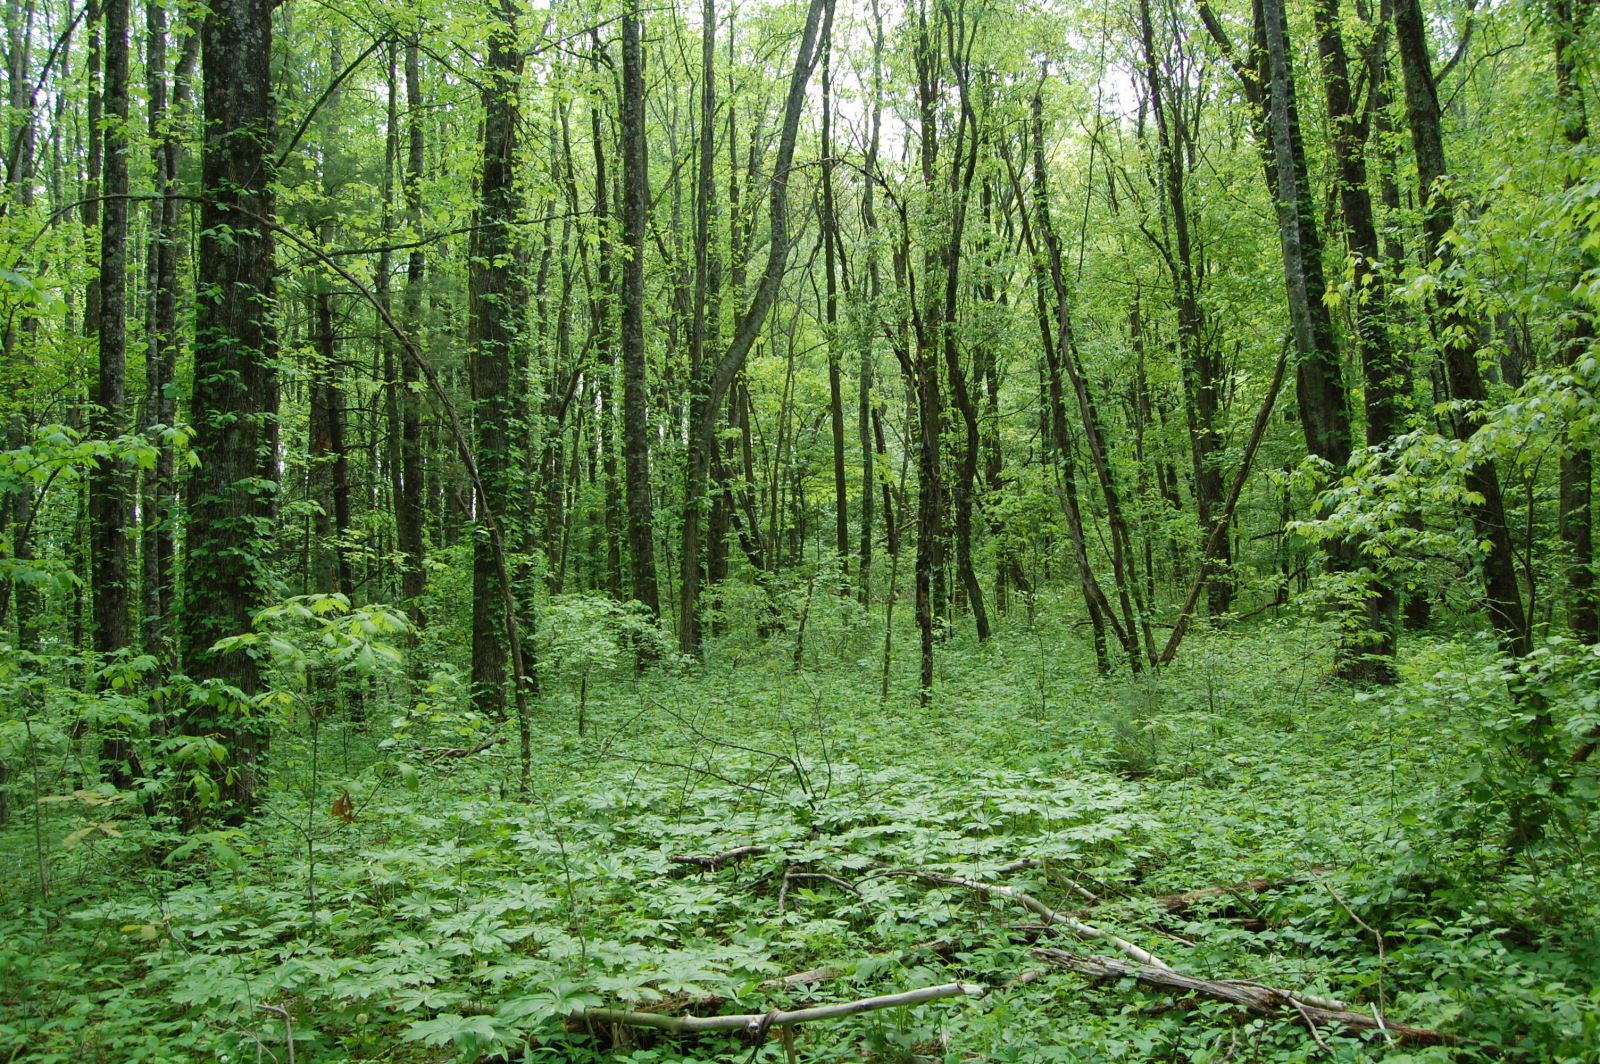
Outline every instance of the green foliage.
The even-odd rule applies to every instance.
[[[1160,679],[1099,681],[1077,642],[1042,641],[1042,662],[1018,629],[990,649],[952,642],[936,703],[878,702],[876,674],[846,666],[794,672],[787,644],[720,643],[701,672],[634,671],[615,614],[571,600],[546,616],[594,626],[565,653],[591,656],[588,735],[567,715],[541,721],[531,801],[508,794],[512,750],[468,740],[494,727],[464,714],[465,689],[448,671],[419,686],[381,745],[352,731],[332,740],[318,801],[307,803],[311,721],[299,714],[280,728],[282,755],[264,818],[179,836],[114,792],[80,791],[17,813],[45,824],[54,901],[11,911],[0,961],[1,1039],[35,1059],[151,1059],[282,1050],[283,1023],[259,1003],[291,1012],[298,1059],[740,1059],[749,1052],[730,1039],[644,1040],[619,1048],[571,1017],[600,1003],[675,1012],[764,1011],[776,1004],[839,1000],[961,978],[996,987],[986,998],[806,1027],[800,1044],[814,1059],[1219,1060],[1248,1046],[1264,1060],[1308,1060],[1316,1048],[1298,1018],[1260,1018],[1203,1000],[1173,1011],[1170,998],[1044,970],[1036,979],[1019,908],[888,872],[915,867],[1010,883],[1068,911],[1083,904],[1072,883],[1101,895],[1087,918],[1147,945],[1184,970],[1256,979],[1384,1006],[1392,1020],[1443,1026],[1471,1040],[1451,1052],[1393,1050],[1324,1030],[1339,1059],[1590,1059],[1597,1030],[1593,801],[1579,798],[1537,851],[1506,865],[1494,841],[1507,796],[1473,798],[1474,770],[1504,744],[1480,697],[1491,658],[1444,643],[1419,647],[1398,690],[1359,697],[1325,679],[1328,630],[1298,623],[1212,636]],[[321,653],[357,667],[343,640],[371,637],[335,598],[290,601],[261,618],[283,664]],[[1236,909],[1230,897],[1171,921],[1152,897],[1263,875],[1287,884]],[[1589,714],[1594,672],[1555,648],[1525,678]],[[765,849],[711,872],[672,861],[740,846]],[[809,988],[772,989],[765,981],[827,965],[840,973]],[[849,640],[848,610],[818,607],[819,638]],[[31,858],[8,861],[7,892],[28,894]],[[13,858],[28,856],[31,834],[20,824],[0,836]],[[1163,738],[1131,781],[1128,760],[1153,730]],[[578,656],[548,679],[575,686]],[[13,763],[31,752],[25,736],[5,747]],[[1000,873],[1021,857],[1043,865]]]

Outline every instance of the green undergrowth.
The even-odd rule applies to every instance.
[[[1079,632],[1064,622],[1013,618],[986,648],[954,638],[942,649],[937,699],[919,708],[901,663],[886,703],[878,697],[881,632],[844,605],[819,605],[798,670],[791,641],[718,640],[698,668],[674,662],[577,678],[553,670],[537,709],[531,795],[518,797],[515,729],[471,719],[452,671],[358,726],[324,722],[314,737],[304,721],[276,739],[275,759],[318,769],[274,779],[268,812],[243,825],[185,837],[129,802],[75,789],[71,772],[44,779],[37,845],[30,794],[3,835],[5,910],[0,916],[0,1044],[13,1060],[285,1060],[286,1012],[298,1060],[784,1060],[777,1038],[757,1048],[736,1037],[679,1040],[584,1026],[575,1015],[600,1004],[679,1013],[748,1012],[838,1001],[958,980],[985,984],[988,994],[803,1026],[794,1046],[801,1061],[1595,1060],[1600,1057],[1600,950],[1592,822],[1572,821],[1526,859],[1506,862],[1498,833],[1511,794],[1483,784],[1497,755],[1484,649],[1413,643],[1399,688],[1366,693],[1329,681],[1328,631],[1299,619],[1197,635],[1161,677],[1096,676]],[[1248,979],[1382,1009],[1392,1021],[1442,1029],[1461,1039],[1454,1047],[1386,1047],[1381,1037],[1310,1029],[1298,1016],[1256,1016],[1218,1002],[1083,978],[1044,964],[1031,947],[1108,952],[1050,930],[1017,904],[904,874],[918,870],[1006,884],[1131,940],[1191,975]],[[1218,895],[1170,915],[1162,896],[1262,877],[1280,888]],[[760,847],[712,870],[672,859]],[[768,982],[826,967],[811,983]],[[41,849],[50,895],[39,893]]]

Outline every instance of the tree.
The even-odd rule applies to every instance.
[[[1592,452],[1587,446],[1573,445],[1562,455],[1560,468],[1558,531],[1570,554],[1568,569],[1568,624],[1576,635],[1589,644],[1600,640],[1600,605],[1596,601],[1594,568],[1592,484]],[[1587,147],[1588,131],[1586,105],[1575,53],[1591,12],[1589,0],[1555,0],[1551,10],[1554,41],[1558,118],[1564,140],[1575,152]],[[1593,316],[1575,307],[1561,327],[1558,338],[1559,356],[1567,367],[1576,366],[1596,339]],[[1576,287],[1595,266],[1593,253],[1584,249]],[[1577,181],[1576,172],[1569,170],[1564,183],[1569,193]]]
[[[737,318],[728,348],[708,367],[705,403],[688,429],[683,534],[684,554],[688,557],[690,543],[698,553],[701,503],[706,493],[719,409],[761,331],[777,293],[787,262],[789,247],[787,192],[806,87],[818,57],[819,32],[824,40],[831,29],[831,7],[826,0],[811,0],[790,77],[771,181],[769,216],[768,259],[750,303]],[[687,613],[697,608],[698,588],[696,580],[682,587],[682,609]],[[737,290],[742,280],[736,276],[733,287]]]
[[[490,78],[483,92],[482,162],[471,290],[475,342],[471,368],[476,453],[487,501],[496,516],[514,513],[517,491],[513,476],[515,430],[511,348],[518,342],[519,316],[527,295],[514,246],[518,201],[515,183],[522,60],[516,44],[516,10],[511,0],[500,0],[489,39],[487,68]],[[482,524],[474,540],[474,594],[472,660],[474,707],[493,718],[505,716],[505,638],[500,611],[504,595],[500,562]]]
[[[274,119],[272,101],[272,4],[266,0],[219,0],[206,15],[202,29],[205,138],[203,151],[198,272],[205,286],[197,293],[192,401],[193,451],[198,461],[187,482],[181,645],[184,670],[200,685],[183,722],[188,733],[220,736],[228,754],[219,797],[249,811],[256,804],[270,731],[250,702],[262,687],[259,663],[250,654],[214,652],[217,640],[250,630],[252,615],[268,594],[273,497],[278,481],[277,331],[274,322]]]
[[[1395,0],[1394,25],[1405,88],[1405,102],[1417,170],[1419,202],[1423,203],[1424,248],[1440,279],[1432,300],[1449,395],[1466,406],[1453,417],[1456,435],[1468,442],[1483,422],[1487,394],[1477,360],[1477,329],[1466,294],[1453,274],[1454,253],[1448,237],[1455,224],[1454,204],[1449,188],[1439,103],[1419,0]],[[1493,626],[1505,650],[1519,658],[1530,650],[1530,635],[1516,576],[1514,554],[1495,462],[1487,459],[1474,462],[1466,472],[1472,522],[1486,549],[1479,550],[1479,569]]]
[[[1366,127],[1353,98],[1338,0],[1319,0],[1313,7],[1336,172],[1336,183],[1347,248],[1349,289],[1353,293],[1356,337],[1364,382],[1365,442],[1369,448],[1385,448],[1402,428],[1411,385],[1408,361],[1396,351],[1388,331],[1389,293],[1378,242],[1365,153]],[[1393,682],[1396,672],[1382,661],[1395,653],[1399,597],[1389,581],[1378,579],[1367,603],[1366,627],[1375,637],[1369,649],[1377,661],[1371,677],[1381,682]]]
[[[628,537],[634,597],[658,616],[660,607],[654,548],[653,506],[651,490],[644,322],[645,231],[649,199],[648,172],[644,118],[643,56],[640,43],[641,15],[638,0],[630,0],[622,18],[621,138],[622,142],[622,202],[621,345],[623,376],[623,448],[628,516]]]
[[[412,358],[400,359],[400,490],[395,501],[397,539],[402,557],[401,587],[413,628],[420,630],[426,622],[421,600],[426,587],[424,524],[424,475],[418,371]],[[405,78],[407,109],[407,150],[405,176],[405,207],[408,226],[419,243],[408,255],[403,307],[406,325],[413,338],[420,342],[423,324],[423,293],[426,277],[426,254],[421,245],[423,221],[423,184],[426,159],[419,37],[413,33],[405,42]]]

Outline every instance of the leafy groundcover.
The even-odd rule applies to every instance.
[[[0,917],[0,1045],[17,1061],[289,1060],[382,1060],[1198,1061],[1600,1059],[1593,824],[1555,831],[1536,854],[1509,863],[1497,837],[1508,796],[1483,783],[1494,763],[1493,704],[1470,652],[1417,645],[1398,688],[1372,695],[1326,681],[1326,633],[1302,625],[1205,635],[1162,677],[1101,678],[1043,621],[1030,637],[949,649],[931,706],[898,689],[882,701],[868,641],[825,648],[830,668],[794,667],[786,647],[727,649],[693,670],[667,662],[545,690],[529,795],[518,796],[514,729],[470,717],[445,673],[414,690],[391,719],[294,727],[275,740],[280,773],[261,818],[185,836],[130,796],[75,788],[71,771],[43,777],[3,835],[7,905]],[[851,1017],[692,1036],[614,1022],[599,1008],[682,1016],[755,1015],[955,983],[969,992]],[[1213,995],[1060,964],[1060,954],[1138,966],[1126,945],[1195,980],[1244,980],[1289,994],[1256,1011]],[[1330,1003],[1376,1020],[1366,1031],[1320,1019]]]

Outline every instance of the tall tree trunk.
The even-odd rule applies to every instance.
[[[400,493],[396,506],[397,538],[401,556],[402,594],[412,626],[420,633],[426,621],[421,600],[426,587],[424,480],[419,373],[413,359],[402,357],[400,366],[401,448]],[[425,252],[420,244],[422,236],[422,186],[425,168],[425,135],[420,64],[420,41],[412,34],[405,44],[405,75],[407,110],[407,158],[405,178],[405,208],[412,239],[420,243],[409,252],[403,307],[405,326],[411,338],[421,344],[423,329],[423,292],[426,276]]]
[[[1392,220],[1400,218],[1402,203],[1398,177],[1399,167],[1397,137],[1394,122],[1391,91],[1393,76],[1389,55],[1390,30],[1393,20],[1393,0],[1380,0],[1376,14],[1378,21],[1372,28],[1374,38],[1368,50],[1368,79],[1371,85],[1369,110],[1372,124],[1371,152],[1377,169],[1378,190],[1385,217],[1391,220],[1381,230],[1384,265],[1391,275],[1398,275],[1407,263],[1403,227]],[[1413,631],[1425,629],[1431,621],[1432,600],[1426,590],[1414,589],[1405,594],[1400,608],[1403,627]],[[1414,415],[1414,367],[1409,355],[1397,355],[1403,374],[1396,397],[1398,428],[1404,427],[1408,416]],[[1388,304],[1386,320],[1392,329],[1397,322],[1398,302]],[[1421,530],[1421,515],[1413,512],[1406,518],[1412,527]],[[1439,376],[1436,360],[1427,373],[1430,383]],[[1369,18],[1370,7],[1357,7],[1363,18]]]
[[[519,314],[528,297],[516,250],[515,225],[517,210],[515,172],[519,123],[519,93],[523,60],[516,44],[515,12],[509,0],[502,0],[489,40],[488,82],[484,89],[483,148],[476,249],[472,259],[474,347],[472,354],[472,386],[477,461],[487,501],[507,538],[516,534],[517,490],[513,461],[514,401],[511,367]],[[474,538],[473,707],[494,718],[504,717],[506,655],[501,564],[489,539],[488,519],[482,520]]]
[[[248,653],[212,651],[217,639],[250,630],[251,616],[266,594],[277,469],[277,334],[272,318],[274,293],[273,216],[272,3],[268,0],[215,0],[204,20],[202,49],[206,130],[202,168],[205,197],[200,210],[199,276],[207,280],[197,298],[191,448],[200,462],[188,480],[181,646],[185,673],[198,682],[214,681],[224,686],[192,706],[184,726],[191,733],[220,735],[228,750],[228,773],[218,786],[219,796],[247,811],[256,804],[259,786],[258,761],[265,756],[269,732],[250,707],[233,705],[224,689],[233,687],[248,699],[260,689],[259,665]]]
[[[840,350],[842,345],[838,324],[838,286],[836,253],[842,246],[839,239],[833,176],[835,161],[833,157],[831,91],[831,67],[832,41],[824,45],[822,61],[822,196],[820,238],[823,244],[825,281],[824,315],[826,334],[830,399],[829,409],[833,464],[836,553],[842,570],[848,570],[849,538],[848,487],[846,477]]]
[[[858,595],[863,606],[870,602],[873,544],[875,459],[872,435],[872,396],[874,372],[874,341],[881,283],[876,245],[869,240],[866,250],[867,290],[865,303],[858,297],[855,302],[855,332],[859,348],[858,433],[862,467],[861,517],[858,554]],[[865,233],[874,234],[878,226],[875,204],[877,162],[880,142],[882,101],[882,18],[878,0],[872,0],[872,78],[869,135],[861,183],[861,219]]]
[[[992,635],[984,597],[972,558],[972,520],[980,454],[982,446],[976,407],[961,358],[957,322],[963,235],[981,140],[968,82],[971,44],[976,32],[968,33],[963,10],[948,16],[954,22],[952,39],[969,42],[962,53],[949,56],[957,83],[960,114],[951,161],[950,187],[952,218],[943,252],[943,311],[938,319],[942,327],[942,348],[952,399],[962,421],[960,460],[952,498],[957,576],[971,612],[979,642],[985,641]]]
[[[715,204],[715,126],[716,122],[715,49],[716,18],[714,0],[704,0],[702,12],[702,47],[698,128],[698,168],[695,191],[695,271],[690,346],[690,390],[688,416],[691,427],[717,415],[715,410],[707,410],[708,392],[706,348],[708,337],[714,342],[717,334],[714,313],[720,279],[718,260],[711,252],[712,220]],[[697,608],[701,572],[700,511],[706,501],[700,495],[685,499],[697,509],[692,521],[686,512],[681,550],[681,579],[679,645],[682,653],[697,654],[701,644],[701,626]]]
[[[104,11],[104,159],[100,278],[102,304],[99,324],[98,379],[90,431],[94,437],[114,441],[130,430],[125,390],[128,214],[129,0],[106,0]],[[127,530],[131,518],[129,473],[126,463],[118,457],[102,461],[90,474],[91,567],[93,594],[93,639],[95,654],[103,659],[130,647],[130,590]],[[125,725],[112,725],[101,748],[101,762],[107,778],[118,788],[128,787],[141,772]]]
[[[7,0],[4,11],[7,42],[6,64],[10,110],[6,142],[8,149],[5,178],[8,207],[21,211],[32,207],[37,129],[33,109],[32,65],[30,55],[33,7],[14,0]],[[0,631],[7,625],[14,593],[19,648],[34,650],[33,620],[40,607],[40,592],[27,581],[15,581],[9,576],[0,577]],[[0,507],[10,519],[12,557],[19,562],[31,561],[36,488],[24,481]],[[19,374],[13,386],[22,384],[34,361],[33,338],[37,332],[37,321],[29,316],[18,323],[12,316],[3,332],[3,352],[6,366]],[[32,415],[24,408],[7,425],[7,447],[21,447],[25,441]]]
[[[339,382],[339,339],[336,333],[334,297],[331,279],[319,271],[314,276],[314,344],[316,355],[310,375],[310,456],[314,472],[311,482],[319,487],[315,501],[321,509],[318,524],[319,549],[329,564],[321,575],[320,586],[350,598],[355,584],[349,541],[351,514],[348,449],[346,445],[344,395]],[[324,96],[319,115],[322,121],[321,169],[322,217],[318,227],[318,238],[325,251],[333,247],[342,154],[338,121],[342,94],[336,86]],[[333,34],[329,54],[329,69],[339,71],[343,66],[338,33]]]
[[[653,616],[659,616],[660,604],[654,550],[653,511],[650,479],[649,426],[646,391],[646,354],[644,324],[644,279],[645,233],[649,198],[644,109],[643,59],[640,41],[642,16],[638,0],[628,0],[622,19],[621,127],[623,195],[622,218],[624,255],[621,283],[624,465],[633,596],[647,607]]]
[[[1367,447],[1379,448],[1388,444],[1401,428],[1404,398],[1409,391],[1409,370],[1404,356],[1395,351],[1387,329],[1388,293],[1381,261],[1365,157],[1365,128],[1352,96],[1338,0],[1317,0],[1314,11],[1327,112],[1330,120],[1338,194],[1351,270],[1351,288],[1355,295],[1354,314],[1364,382]],[[1369,676],[1379,682],[1393,682],[1396,674],[1390,660],[1396,649],[1399,598],[1391,581],[1376,579],[1367,603],[1366,628],[1376,636],[1368,650],[1373,664]]]
[[[613,392],[616,360],[611,311],[614,300],[612,266],[615,256],[610,220],[611,187],[607,174],[607,158],[604,145],[601,96],[590,100],[590,128],[595,177],[593,208],[598,235],[594,282],[589,287],[590,326],[597,351],[595,378],[597,405],[595,433],[602,483],[603,586],[608,593],[619,598],[622,592],[620,539],[618,525],[621,504],[616,451],[616,414]],[[591,33],[596,71],[602,70],[600,37],[597,30]]]
[[[1477,328],[1464,290],[1451,277],[1454,255],[1447,236],[1454,227],[1454,207],[1444,180],[1447,174],[1437,94],[1419,0],[1396,0],[1394,22],[1405,87],[1406,104],[1418,172],[1419,198],[1424,205],[1423,230],[1428,258],[1440,263],[1434,274],[1442,279],[1432,298],[1451,398],[1468,406],[1454,418],[1456,435],[1465,442],[1482,423],[1486,391],[1477,362]],[[1504,650],[1520,658],[1530,650],[1530,636],[1516,577],[1514,554],[1494,461],[1485,459],[1466,470],[1466,487],[1478,499],[1469,506],[1476,532],[1489,549],[1480,552],[1480,566],[1491,622]]]
[[[373,316],[380,343],[383,417],[382,460],[390,512],[395,522],[394,550],[402,578],[407,556],[400,550],[398,534],[404,489],[403,482],[401,392],[393,338],[384,327],[383,312],[394,316],[392,292],[393,252],[391,248],[397,237],[395,190],[397,171],[400,166],[400,75],[396,42],[390,40],[384,47],[385,94],[384,157],[381,184],[381,229],[384,247],[379,254],[375,272],[374,294],[382,312]],[[374,396],[370,465],[378,465],[378,397]],[[387,596],[404,595],[403,587],[396,587],[391,578],[384,580]]]
[[[1324,292],[1321,236],[1317,228],[1300,127],[1283,0],[1258,0],[1258,41],[1263,43],[1267,101],[1276,206],[1293,340],[1296,349],[1298,406],[1307,448],[1338,475],[1347,465],[1351,451],[1351,432],[1342,372]],[[1365,602],[1349,603],[1334,668],[1341,677],[1392,680],[1393,626],[1371,630],[1372,616]],[[1349,573],[1360,568],[1359,545],[1344,536],[1328,543],[1328,565],[1331,571]]]
[[[944,289],[941,273],[945,262],[940,241],[932,236],[932,228],[943,223],[943,218],[927,223],[928,233],[918,233],[922,247],[921,284],[924,291],[920,308],[909,298],[914,343],[908,355],[901,352],[902,371],[916,398],[918,492],[917,545],[914,586],[920,650],[919,699],[923,705],[931,701],[934,676],[935,619],[944,613],[943,489],[941,451],[943,408],[938,361],[943,333]],[[916,8],[915,64],[917,81],[918,145],[922,183],[930,217],[940,191],[936,175],[939,131],[937,105],[942,96],[940,50],[936,39],[937,27],[930,34],[925,3]],[[911,256],[913,242],[903,220],[902,246],[895,266],[901,291],[914,292]]]
[[[1039,236],[1056,300],[1056,362],[1052,366],[1052,401],[1058,401],[1060,367],[1064,367],[1076,398],[1090,460],[1102,492],[1110,533],[1113,568],[1122,620],[1115,626],[1133,672],[1143,671],[1138,644],[1138,622],[1144,619],[1142,609],[1136,616],[1131,597],[1136,587],[1131,558],[1131,536],[1122,512],[1121,501],[1099,417],[1082,372],[1071,323],[1071,308],[1060,246],[1051,221],[1043,155],[1042,100],[1036,92],[1033,103],[1033,139]],[[1146,622],[1144,629],[1151,658],[1154,654],[1153,640]]]
[[[88,134],[86,150],[85,177],[82,190],[81,219],[86,232],[98,232],[101,226],[102,186],[104,154],[101,134],[104,98],[102,92],[102,14],[106,0],[87,0],[84,17],[89,29],[86,59],[87,92],[86,123]],[[84,337],[98,337],[101,305],[101,280],[98,259],[89,262],[92,269],[85,283],[82,329]]]
[[[165,14],[159,0],[150,0],[147,15],[149,102],[149,120],[153,165],[160,197],[151,203],[150,279],[149,324],[146,337],[146,425],[173,426],[176,418],[176,366],[178,346],[179,263],[184,250],[179,231],[181,204],[177,197],[186,150],[180,127],[191,106],[193,78],[201,36],[198,25],[192,25],[171,76],[170,107],[168,103]],[[147,652],[170,654],[176,604],[175,565],[178,526],[174,516],[177,483],[174,447],[158,440],[155,468],[148,473],[141,503],[144,602],[142,631]]]
[[[1589,644],[1600,640],[1600,607],[1595,594],[1592,499],[1592,451],[1587,447],[1569,446],[1562,454],[1559,478],[1559,532],[1568,552],[1568,623],[1574,634]],[[1585,101],[1574,52],[1588,21],[1591,0],[1554,0],[1552,26],[1555,42],[1555,70],[1560,123],[1564,139],[1573,150],[1582,151],[1587,144],[1588,130]],[[1558,342],[1563,364],[1571,368],[1590,350],[1596,337],[1593,315],[1573,309],[1563,323]],[[1595,255],[1586,248],[1574,286],[1594,269]],[[1570,190],[1580,177],[1576,162],[1569,164],[1564,186]]]
[[[152,427],[164,423],[159,416],[163,391],[162,339],[157,331],[164,207],[167,179],[163,137],[168,105],[166,16],[160,0],[146,0],[146,105],[152,168],[152,184],[157,196],[149,204],[149,241],[145,259],[146,289],[144,330],[145,346],[145,387],[135,430],[160,447]],[[159,546],[168,509],[159,470],[150,469],[140,472],[139,489],[140,646],[149,654],[162,654],[162,575],[159,565]]]
[[[1123,555],[1125,536],[1117,534],[1122,522],[1114,486],[1106,494],[1113,527],[1113,563],[1123,611],[1121,619],[1098,581],[1087,552],[1088,539],[1083,523],[1064,396],[1063,367],[1072,381],[1087,431],[1098,442],[1097,422],[1074,357],[1069,302],[1060,249],[1051,219],[1043,139],[1042,95],[1034,93],[1030,122],[1034,222],[1024,221],[1024,232],[1034,258],[1036,308],[1045,360],[1045,394],[1052,451],[1059,465],[1063,506],[1079,576],[1093,628],[1098,671],[1110,671],[1105,652],[1104,626],[1108,621],[1133,670],[1142,668]],[[1091,455],[1099,473],[1102,459],[1095,450]],[[1101,472],[1102,486],[1110,485],[1109,470]],[[1055,297],[1055,313],[1050,314],[1050,295]]]

